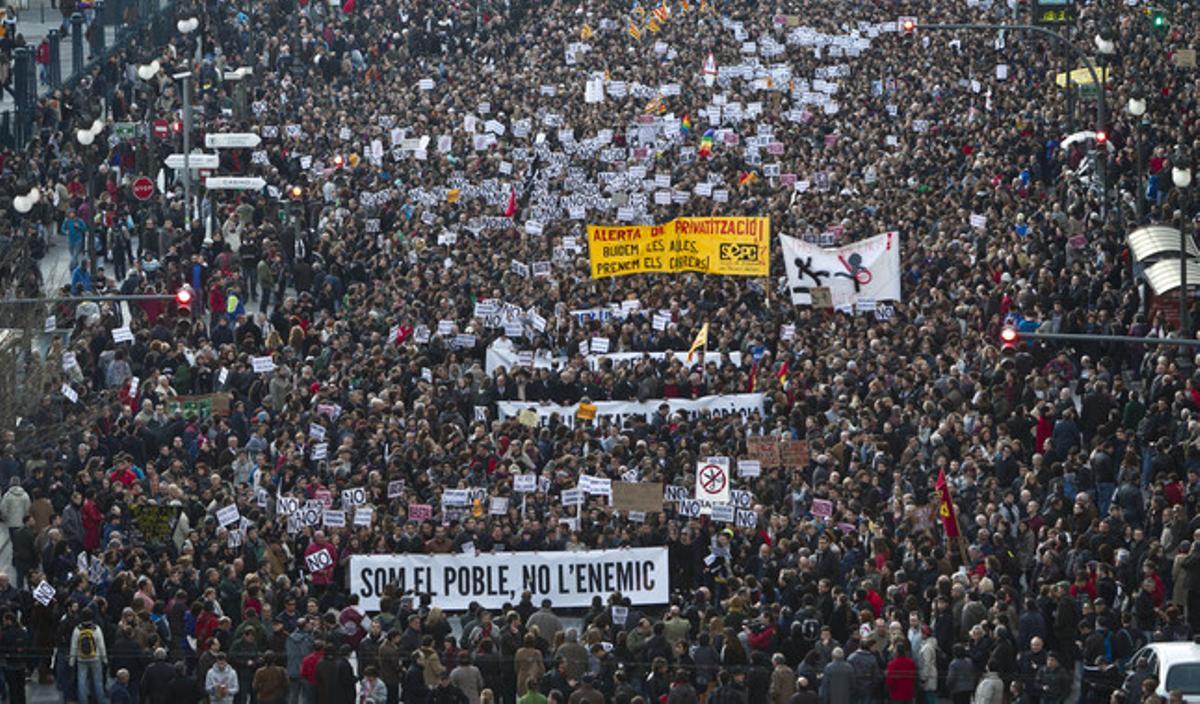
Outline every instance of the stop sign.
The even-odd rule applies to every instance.
[[[158,138],[166,138],[169,132],[169,128],[167,120],[163,119],[155,119],[152,126],[154,136]]]
[[[141,176],[132,182],[132,192],[135,198],[142,201],[150,199],[154,194],[156,189],[153,180],[145,176]]]

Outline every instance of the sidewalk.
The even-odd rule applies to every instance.
[[[63,30],[61,10],[51,6],[49,0],[30,0],[29,8],[16,10],[18,20],[15,31],[24,37],[27,46],[35,50],[52,29],[60,29],[60,53],[61,75],[65,83],[72,75],[72,45],[71,28],[69,24]],[[15,105],[11,95],[3,92],[0,96],[0,112],[14,110]],[[110,24],[105,28],[106,46],[112,47],[116,40],[116,27]],[[42,80],[40,66],[38,70],[38,97],[46,95],[49,91],[49,86]],[[85,24],[82,38],[84,62],[87,66],[90,50],[86,37],[86,26]],[[68,3],[73,0],[60,0]]]

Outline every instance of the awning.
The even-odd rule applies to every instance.
[[[1180,242],[1180,231],[1173,227],[1158,225],[1151,225],[1134,230],[1128,234],[1127,241],[1135,261],[1142,262],[1164,253],[1170,253],[1177,262]],[[1187,252],[1190,257],[1200,257],[1200,249],[1190,237],[1186,242]]]
[[[1155,295],[1161,295],[1179,287],[1180,277],[1180,264],[1178,260],[1164,260],[1154,264],[1145,270],[1144,275]],[[1200,262],[1188,259],[1187,264],[1187,279],[1189,287],[1200,287]]]

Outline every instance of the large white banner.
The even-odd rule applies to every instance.
[[[827,249],[786,235],[780,235],[789,289],[794,305],[812,305],[811,289],[821,287],[830,288],[833,308],[844,310],[854,308],[856,302],[893,301],[901,300],[900,240],[897,232],[889,232],[836,248]]]
[[[518,367],[556,369],[565,367],[569,360],[564,356],[553,356],[549,350],[518,350],[507,340],[500,338],[487,348],[485,358],[485,371],[490,376],[501,366],[505,367],[511,375]],[[600,370],[603,359],[611,360],[614,369],[635,364],[647,356],[658,363],[669,355],[687,366],[687,350],[668,352],[620,352],[601,354],[588,354],[585,359],[589,369],[593,371]],[[721,366],[723,353],[716,351],[703,353],[705,365],[712,363]],[[728,353],[730,363],[737,367],[741,366],[743,354],[739,351],[733,351]],[[699,351],[693,364],[698,363]]]
[[[359,596],[361,607],[369,612],[378,610],[381,595],[389,584],[394,584],[400,593],[432,595],[432,604],[448,610],[465,610],[474,601],[491,610],[518,601],[524,590],[532,591],[534,604],[548,597],[556,607],[588,607],[594,595],[605,596],[617,591],[639,605],[667,604],[669,595],[668,549],[660,547],[570,552],[537,552],[429,555],[353,555],[350,560],[350,590]]]
[[[598,401],[593,403],[597,408],[596,417],[610,417],[618,424],[623,424],[625,416],[634,415],[649,417],[665,402],[672,412],[681,411],[688,412],[689,416],[740,415],[745,423],[753,412],[763,413],[765,395],[761,393],[704,396],[697,399],[651,399],[643,402],[633,401]],[[501,401],[497,403],[499,418],[504,419],[518,416],[523,410],[530,409],[537,413],[539,424],[546,424],[553,415],[558,414],[564,423],[573,427],[580,404],[566,405],[542,404],[537,402]]]

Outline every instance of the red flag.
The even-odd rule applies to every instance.
[[[778,371],[776,375],[781,387],[786,391],[788,386],[788,382],[789,370],[787,362],[785,361]]]
[[[342,6],[342,12],[345,14],[350,14],[355,10],[356,6],[356,0],[345,0]]]
[[[938,494],[938,509],[947,537],[956,538],[960,535],[959,526],[950,494],[950,488],[947,483],[943,468],[939,473],[936,486]]]
[[[754,393],[756,389],[756,379],[759,367],[759,360],[755,360],[752,365],[749,375],[749,379],[747,387],[747,393]]]
[[[506,208],[504,212],[504,217],[513,217],[516,213],[517,209],[515,189],[515,186],[511,187],[510,194]]]

